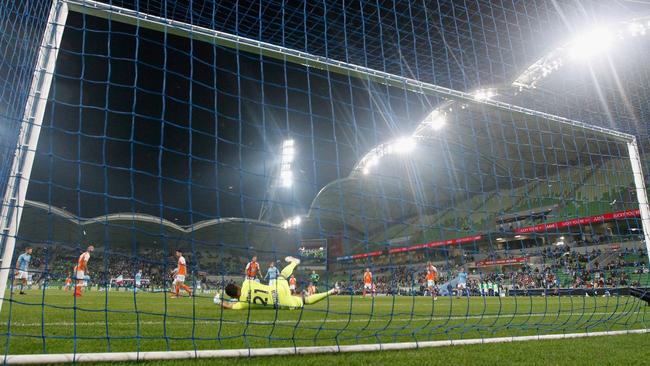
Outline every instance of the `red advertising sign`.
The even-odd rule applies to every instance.
[[[356,259],[369,257],[373,257],[381,255],[384,252],[382,251],[373,251],[375,252],[364,253],[353,255],[352,254],[351,259]]]
[[[549,231],[570,227],[595,223],[600,223],[620,219],[631,218],[640,216],[640,210],[636,209],[610,213],[594,216],[532,226],[515,229],[515,233],[520,234]],[[447,240],[426,243],[405,247],[389,249],[388,253],[392,254],[412,251],[427,248],[439,247],[474,242],[482,239],[482,235],[478,234],[473,236]],[[337,257],[338,261],[379,256],[385,253],[384,251],[375,251],[373,252]],[[521,258],[499,260],[495,262],[507,261],[503,263],[490,263],[484,261],[477,262],[478,266],[497,265],[520,263],[525,262],[526,258],[521,256]],[[514,262],[507,262],[515,260],[523,260],[524,261]]]
[[[579,218],[565,221],[543,224],[515,229],[515,233],[519,234],[536,232],[551,231],[564,228],[595,223],[600,223],[613,220],[636,217],[640,217],[640,209],[629,210],[582,218]]]
[[[458,244],[462,244],[479,240],[483,237],[480,235],[476,235],[474,236],[466,237],[454,239],[433,242],[398,248],[389,249],[389,254],[398,253],[412,251],[421,249],[445,246]]]
[[[493,260],[487,260],[477,261],[476,264],[479,267],[483,267],[499,265],[504,265],[519,264],[527,262],[527,257],[518,257],[516,258],[499,259]]]
[[[392,254],[412,251],[427,248],[439,247],[444,246],[467,243],[476,241],[481,239],[483,237],[480,235],[475,235],[473,236],[446,240],[420,244],[415,245],[411,246],[389,249],[388,253]],[[385,253],[384,251],[373,251],[375,252],[357,254],[353,255],[343,256],[337,257],[337,261],[356,259],[379,256]]]

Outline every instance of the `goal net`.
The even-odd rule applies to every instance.
[[[282,12],[283,29],[260,28],[260,37],[250,36],[256,20],[275,19],[261,4],[244,11],[214,4],[196,11],[196,4],[122,8],[84,0],[67,0],[44,4],[13,2],[0,6],[7,35],[0,48],[35,67],[19,68],[10,60],[3,67],[4,110],[0,116],[10,131],[3,137],[0,176],[3,182],[1,297],[0,343],[7,362],[91,361],[373,350],[498,341],[647,332],[649,214],[642,162],[648,161],[633,135],[543,113],[525,90],[537,82],[534,66],[513,85],[459,91],[431,83],[429,66],[392,73],[395,67],[370,58],[385,41],[365,40],[389,20],[365,21],[364,9],[347,9],[315,30],[303,22],[311,8]],[[331,31],[340,42],[330,50],[305,36],[303,49],[292,36]],[[367,41],[365,62],[344,52]],[[32,22],[33,37],[7,25]],[[429,44],[432,59],[437,37],[428,35],[413,42]],[[333,31],[341,21],[354,35]],[[413,19],[431,16],[418,6]],[[242,31],[226,32],[229,21]],[[404,4],[392,13],[409,14]],[[19,20],[23,12],[38,20]]]

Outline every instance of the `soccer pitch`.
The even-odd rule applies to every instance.
[[[251,365],[318,366],[338,363],[338,364],[355,366],[400,364],[401,365],[448,365],[452,362],[461,365],[513,364],[524,365],[592,365],[596,364],[619,365],[645,365],[650,353],[647,347],[648,334],[630,334],[628,335],[574,339],[570,341],[562,340],[553,340],[471,345],[437,348],[426,348],[414,350],[388,351],[371,353],[363,352],[356,353],[311,355],[240,358],[235,361],[231,358],[163,361],[143,361],[140,365],[184,366],[188,364],[195,365],[232,365],[234,361],[238,365]],[[93,363],[87,365],[115,365],[115,363]]]
[[[360,344],[517,336],[556,333],[568,333],[647,328],[648,306],[633,297],[584,297],[580,296],[542,297],[439,298],[434,302],[428,297],[388,297],[364,298],[340,295],[301,310],[258,309],[247,311],[223,310],[212,302],[212,296],[175,299],[169,299],[167,293],[89,292],[76,302],[70,294],[56,289],[43,292],[34,291],[7,304],[2,313],[3,325],[1,329],[7,354],[114,352],[244,348]]]

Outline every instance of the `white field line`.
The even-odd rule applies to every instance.
[[[561,321],[563,317],[582,317],[586,319],[592,316],[612,315],[616,317],[625,316],[635,314],[635,312],[584,312],[582,313],[541,313],[519,314],[498,314],[459,316],[437,316],[433,317],[425,316],[404,317],[396,318],[360,318],[357,316],[351,319],[322,319],[282,320],[268,321],[249,319],[247,323],[254,325],[291,324],[316,323],[349,323],[382,322],[435,321],[479,319],[494,319],[527,318],[525,317],[537,318],[545,316],[551,320],[559,316]],[[162,320],[156,321],[120,321],[115,325],[162,325],[163,323],[170,324],[217,324],[221,322],[228,324],[232,323],[239,324],[245,324],[246,319],[238,320],[224,319],[220,319],[189,321],[172,319]],[[58,322],[35,322],[29,323],[17,322],[11,321],[11,327],[32,327],[44,325],[49,326],[89,326],[106,325],[106,321],[89,321],[70,322],[66,321]]]

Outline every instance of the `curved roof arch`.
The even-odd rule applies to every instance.
[[[595,28],[584,33],[579,34],[553,49],[537,60],[527,68],[512,82],[511,86],[519,90],[530,89],[534,89],[542,81],[551,74],[562,67],[569,61],[579,58],[575,51],[587,51],[582,43],[610,43],[629,40],[643,36],[650,30],[650,16],[643,16],[621,21],[604,26]],[[604,49],[601,45],[600,49]]]
[[[238,253],[245,256],[251,251],[260,252],[295,254],[295,250],[300,241],[300,236],[295,233],[282,229],[279,225],[254,219],[240,218],[224,218],[204,220],[190,226],[181,226],[162,218],[140,213],[114,213],[91,218],[78,217],[68,211],[40,202],[26,200],[23,212],[18,240],[25,242],[35,243],[61,243],[71,248],[90,243],[117,248],[127,248],[145,246],[162,246],[168,248],[230,248],[229,253]]]
[[[541,58],[531,64],[509,84],[495,85],[491,87],[478,89],[471,93],[477,101],[495,98],[505,94],[514,94],[525,89],[533,89],[543,80],[553,72],[566,64],[568,60],[575,58],[572,51],[578,47],[585,48],[579,43],[584,42],[606,41],[602,37],[611,37],[613,41],[625,40],[645,35],[650,29],[650,16],[644,16],[618,22],[605,27],[600,27],[578,35],[550,51]],[[444,119],[456,107],[463,109],[468,105],[454,100],[447,100],[436,106],[433,110],[416,128],[411,137],[426,137],[426,133],[432,133],[432,126],[436,120]],[[396,141],[390,141],[376,146],[364,155],[356,164],[352,172],[362,172],[377,159],[387,154],[385,149]]]
[[[89,218],[83,218],[76,216],[68,211],[42,202],[26,200],[24,206],[36,208],[43,210],[58,216],[78,225],[85,226],[100,223],[105,223],[113,221],[133,221],[156,224],[171,228],[180,232],[188,233],[202,229],[210,226],[231,223],[239,223],[254,224],[260,226],[266,226],[274,228],[281,229],[279,225],[265,221],[255,219],[231,217],[225,218],[203,220],[191,225],[182,226],[163,218],[141,213],[128,213],[130,212],[115,213]]]

